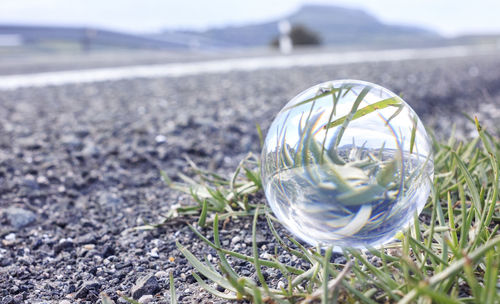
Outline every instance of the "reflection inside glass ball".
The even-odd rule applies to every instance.
[[[340,251],[342,247],[366,248],[379,246],[390,241],[397,233],[412,222],[415,212],[420,213],[428,197],[433,176],[432,146],[424,128],[416,113],[398,96],[386,89],[371,83],[353,80],[342,80],[328,82],[309,88],[291,100],[278,114],[269,129],[261,156],[263,184],[268,202],[278,219],[298,237],[310,244],[325,247],[334,246],[334,250]]]

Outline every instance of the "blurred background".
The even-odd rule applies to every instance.
[[[346,1],[271,0],[239,1],[220,0],[206,1],[196,0],[174,1],[150,0],[143,1],[135,0],[1,0],[0,5],[0,74],[12,74],[81,68],[176,62],[221,58],[271,55],[310,52],[344,52],[360,50],[443,47],[450,46],[481,46],[495,48],[500,44],[500,19],[495,15],[500,9],[500,2],[494,0],[462,1],[445,0],[435,1],[430,0],[414,1],[383,0],[377,1],[362,0]]]

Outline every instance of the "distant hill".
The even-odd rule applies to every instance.
[[[373,44],[397,42],[398,43],[410,43],[425,40],[436,40],[442,38],[438,34],[432,31],[414,26],[392,25],[385,24],[381,22],[373,16],[362,10],[358,9],[353,9],[331,6],[324,6],[310,5],[304,7],[294,14],[289,17],[291,23],[303,24],[319,34],[322,38],[325,44],[352,44],[356,45],[363,44]]]
[[[422,41],[430,44],[442,39],[437,33],[426,29],[411,26],[393,25],[384,24],[373,16],[362,10],[334,6],[314,5],[306,5],[290,16],[264,23],[210,29],[205,31],[166,31],[153,37],[167,41],[176,41],[181,40],[193,46],[208,47],[212,46],[227,47],[256,47],[269,45],[270,41],[278,35],[278,22],[283,19],[288,19],[292,24],[302,24],[318,34],[325,45],[378,45],[388,47],[421,45]]]
[[[145,48],[149,49],[154,48],[184,48],[185,44],[178,44],[150,37],[121,33],[99,29],[71,27],[41,26],[5,25],[0,25],[0,37],[17,37],[18,42],[24,45],[38,45],[50,43],[67,43],[80,44],[82,48],[108,47],[131,48]]]

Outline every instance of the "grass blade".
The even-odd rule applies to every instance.
[[[195,269],[201,273],[206,277],[212,281],[229,290],[234,290],[233,286],[226,281],[220,274],[214,272],[200,261],[188,250],[184,247],[178,242],[176,241],[177,247]]]
[[[258,134],[260,146],[262,148],[264,145],[264,138],[262,130],[260,124],[256,123],[256,129]]]
[[[493,304],[497,301],[500,300],[498,292],[497,283],[498,277],[500,256],[497,253],[496,258],[494,252],[490,251],[486,256],[486,269],[484,277],[484,288],[482,292],[481,303],[489,304]]]
[[[414,153],[413,152],[413,149],[415,145],[415,141],[417,128],[418,119],[416,115],[413,119],[413,124],[411,132],[410,143],[410,154]]]
[[[207,212],[208,207],[207,204],[207,200],[203,200],[202,203],[202,209],[201,214],[198,220],[198,225],[201,227],[205,227],[206,222]]]
[[[472,201],[478,213],[478,218],[480,218],[482,211],[481,201],[479,196],[479,192],[475,183],[473,180],[471,175],[464,163],[456,153],[457,152],[452,152],[452,154],[456,161],[458,166],[460,169],[463,175],[464,176],[471,195]]]
[[[286,108],[281,111],[286,111],[300,106],[317,100],[323,97],[330,95],[339,90],[340,89],[333,88],[332,89],[313,97],[305,100],[296,104]]]
[[[119,293],[121,294],[119,294],[121,298],[122,298],[129,303],[134,304],[141,304],[141,303],[137,301],[132,298],[126,296],[126,295]]]
[[[323,277],[322,292],[323,290],[322,297],[322,304],[328,304],[329,302],[329,290],[328,285],[330,273],[329,275],[329,266],[333,248],[331,247],[330,247],[326,249],[325,256],[323,264]]]
[[[445,280],[454,275],[458,272],[464,267],[465,263],[474,262],[483,257],[487,252],[495,247],[500,245],[500,236],[491,240],[471,253],[466,257],[460,259],[451,264],[443,271],[435,275],[428,279],[428,283],[430,287],[431,287]],[[405,296],[398,304],[406,304],[411,302],[418,294],[418,290],[414,289]]]
[[[223,299],[230,300],[237,300],[238,298],[234,295],[227,293],[228,294],[219,291],[214,288],[208,284],[198,275],[194,272],[192,274],[193,276],[203,289],[204,289],[215,296]]]
[[[351,118],[349,118],[349,114],[327,124],[324,128],[326,129],[335,127],[343,124],[347,120],[354,120],[361,117],[365,116],[375,111],[391,106],[397,106],[401,104],[401,100],[397,97],[390,97],[392,98],[385,99],[369,105],[362,108],[358,110],[357,107],[353,110],[355,111]],[[365,94],[361,97],[360,101],[367,95],[362,91],[359,96],[362,94]],[[368,88],[366,92],[370,90]],[[359,105],[359,102],[356,104]],[[367,88],[363,89],[364,90]]]
[[[177,304],[177,299],[175,289],[173,274],[173,272],[170,272],[169,276],[169,280],[170,298],[170,303],[173,304]],[[193,275],[195,275],[194,272]]]
[[[252,228],[252,248],[254,260],[254,264],[259,281],[267,294],[271,297],[272,296],[269,291],[269,288],[264,277],[262,273],[257,245],[256,238],[256,228],[258,217],[258,212],[256,212],[253,219]],[[258,206],[257,209],[258,211]]]
[[[341,118],[340,118],[338,122],[335,121],[326,125],[325,124],[325,128],[330,128],[337,125],[340,125],[337,136],[336,137],[334,145],[334,149],[337,149],[338,146],[348,125],[353,118],[354,120],[354,117],[358,111],[359,104],[361,103],[368,93],[370,91],[371,87],[364,87],[357,97],[352,106],[351,110],[349,114]]]

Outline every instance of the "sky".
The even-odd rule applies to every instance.
[[[271,20],[282,17],[296,10],[303,4],[327,4],[365,9],[385,23],[416,25],[432,29],[446,36],[479,33],[500,33],[500,0],[329,0],[254,0],[250,1],[232,0],[63,0],[0,0],[0,24],[62,25],[67,26],[89,26],[135,33],[157,32],[164,29],[203,29],[228,25],[238,25]]]

